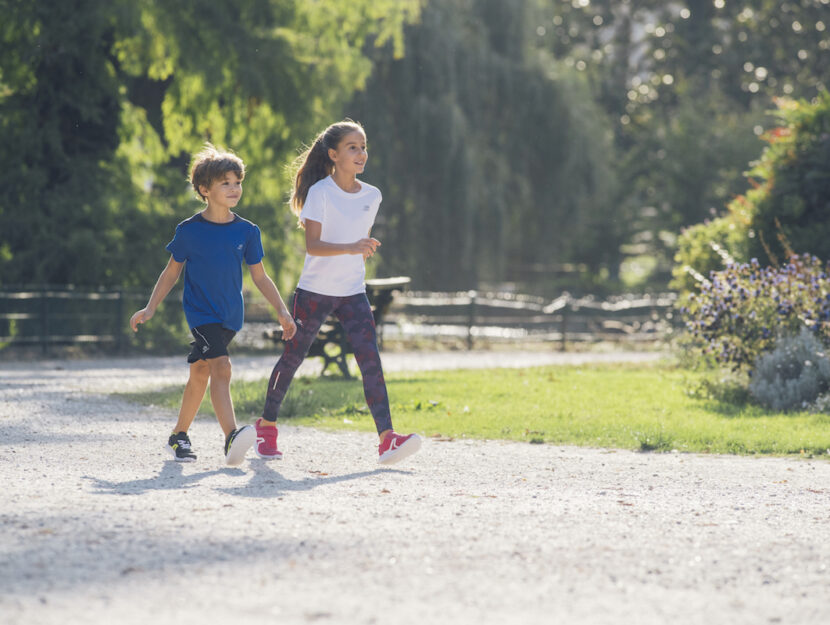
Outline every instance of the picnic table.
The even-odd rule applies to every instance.
[[[308,352],[308,357],[319,357],[323,359],[322,377],[332,364],[336,365],[345,378],[351,378],[348,366],[347,358],[352,351],[345,332],[338,320],[332,314],[322,325]],[[404,276],[366,280],[366,293],[371,306],[379,341],[382,342],[382,322],[394,299],[395,294],[411,282],[411,278]],[[265,331],[265,336],[275,342],[282,342],[282,333],[280,328],[273,328]]]

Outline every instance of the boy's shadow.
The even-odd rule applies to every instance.
[[[382,468],[337,475],[329,475],[323,474],[319,477],[309,477],[298,480],[294,480],[286,478],[272,468],[274,463],[258,459],[252,459],[249,464],[255,475],[244,485],[217,489],[219,491],[236,496],[254,498],[272,498],[279,497],[286,493],[308,491],[319,486],[363,478],[375,475],[395,473],[409,475],[411,471],[387,468]]]
[[[268,462],[258,459],[252,459],[249,464],[255,475],[243,485],[216,489],[217,491],[236,496],[254,498],[270,498],[282,496],[285,492],[303,492],[322,485],[357,479],[374,475],[393,473],[408,474],[412,472],[395,469],[381,468],[347,474],[305,478],[301,480],[290,480],[273,470]],[[95,476],[83,476],[83,479],[89,480],[97,494],[138,495],[148,491],[185,489],[210,476],[223,474],[242,478],[249,473],[239,468],[227,467],[190,474],[184,474],[182,464],[168,459],[157,476],[121,482],[105,480]]]
[[[232,476],[245,476],[243,469],[227,467],[190,474],[184,474],[182,464],[169,459],[163,463],[160,473],[153,477],[122,482],[115,482],[98,478],[94,476],[84,476],[96,489],[96,494],[111,493],[126,495],[134,495],[153,490],[171,490],[191,487],[196,483],[205,478],[213,475],[224,474]]]

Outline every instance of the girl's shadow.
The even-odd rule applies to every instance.
[[[259,498],[272,498],[279,497],[286,493],[308,491],[319,486],[363,478],[371,476],[393,473],[409,475],[412,471],[386,468],[381,468],[338,475],[330,475],[322,474],[318,477],[309,477],[298,480],[294,480],[286,478],[272,468],[274,463],[258,459],[254,459],[249,463],[255,475],[244,485],[217,489],[222,492],[242,497]]]

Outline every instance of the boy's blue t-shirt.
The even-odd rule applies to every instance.
[[[233,221],[225,223],[210,222],[199,213],[178,224],[173,240],[166,247],[176,261],[185,263],[185,275],[183,299],[183,307],[188,324],[192,328],[209,323],[220,323],[230,330],[239,331],[243,325],[244,307],[242,292],[242,262],[252,265],[259,263],[264,256],[259,227],[235,214]]]

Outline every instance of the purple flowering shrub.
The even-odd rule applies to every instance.
[[[685,304],[680,310],[692,346],[718,363],[739,370],[751,371],[760,356],[774,349],[778,337],[798,335],[804,326],[825,345],[830,345],[830,265],[824,264],[816,257],[805,254],[791,256],[788,263],[779,267],[761,267],[756,258],[744,264],[730,264],[724,270],[710,272],[709,279],[701,282],[699,293],[689,295]]]

